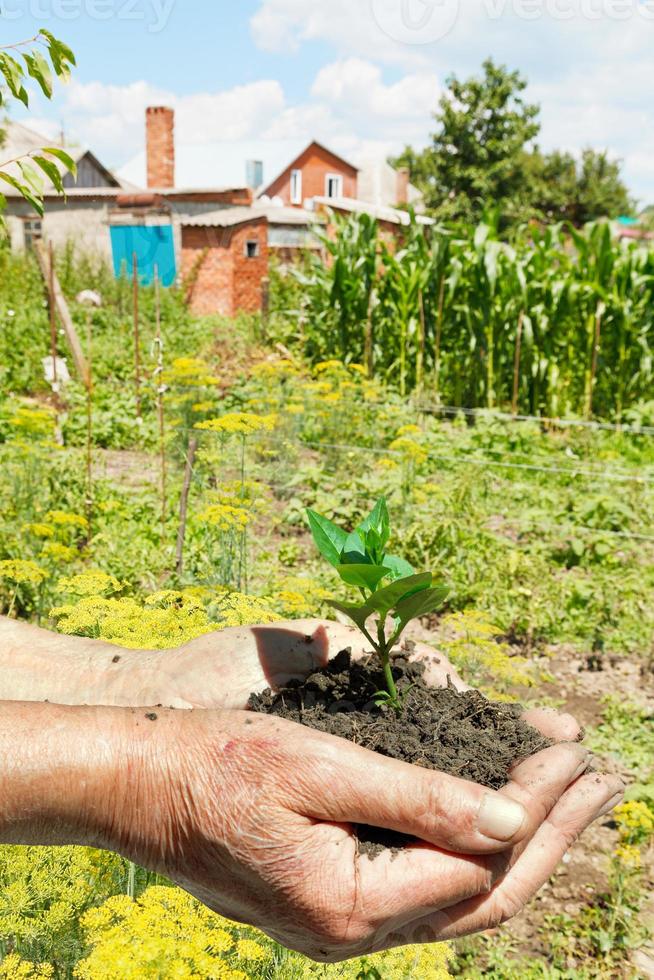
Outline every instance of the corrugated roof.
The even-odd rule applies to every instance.
[[[255,220],[265,219],[272,225],[286,225],[307,226],[316,222],[317,215],[299,208],[269,206],[265,207],[256,207],[238,207],[218,209],[201,215],[181,218],[182,224],[186,227],[232,227]]]
[[[133,185],[124,183],[103,165],[88,148],[63,145],[60,141],[51,139],[13,120],[9,120],[0,126],[5,135],[5,139],[0,149],[0,164],[5,160],[14,160],[40,150],[44,147],[53,147],[63,149],[76,163],[88,154],[92,162],[108,180],[114,179],[118,187],[80,188],[72,187],[68,189],[69,196],[76,196],[81,191],[89,191],[96,193],[107,190],[114,194],[122,189],[133,189]],[[20,170],[16,162],[1,167],[14,177],[21,178]],[[51,180],[43,174],[45,196],[57,193]],[[19,192],[10,186],[2,183],[2,193],[8,197],[20,197]],[[64,165],[54,158],[50,158],[64,177],[68,173]]]
[[[364,213],[383,221],[405,226],[410,224],[410,216],[408,212],[394,208],[380,206],[349,198],[338,198],[316,197],[313,203],[319,207],[332,208],[338,211],[345,211],[349,213]],[[434,220],[424,215],[417,215],[416,219],[419,224],[426,225],[431,225],[435,224]]]

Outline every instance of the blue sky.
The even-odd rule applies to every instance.
[[[62,120],[69,137],[92,147],[108,166],[122,167],[142,150],[144,106],[160,102],[176,107],[179,139],[186,143],[212,143],[218,140],[317,138],[354,159],[398,150],[407,140],[421,146],[428,140],[432,113],[447,74],[475,72],[487,55],[521,70],[530,80],[529,94],[543,105],[541,146],[578,151],[590,144],[624,160],[627,179],[640,200],[654,202],[654,0],[150,0],[3,0],[0,35],[3,42],[27,37],[42,25],[68,41],[79,58],[73,82],[58,93],[54,105],[35,99],[31,125],[54,133]]]

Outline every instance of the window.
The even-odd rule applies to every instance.
[[[258,240],[250,240],[246,242],[245,249],[245,253],[246,257],[251,259],[258,258],[260,254],[260,246]]]
[[[41,241],[43,237],[42,228],[42,221],[38,219],[24,219],[24,242],[26,250],[31,250],[33,247],[35,242]]]
[[[342,175],[332,174],[326,174],[326,197],[331,198],[343,198],[343,179]]]
[[[291,188],[290,192],[291,196],[291,203],[294,205],[302,204],[302,171],[298,169],[291,170]]]

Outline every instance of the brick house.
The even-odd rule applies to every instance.
[[[174,110],[158,106],[146,109],[145,152],[138,163],[136,179],[110,173],[90,151],[66,148],[78,161],[78,179],[66,176],[67,198],[58,197],[53,186],[46,186],[46,216],[39,220],[16,191],[7,188],[7,212],[13,248],[28,248],[33,240],[44,237],[59,248],[71,240],[112,260],[116,275],[132,276],[135,257],[140,281],[151,284],[156,273],[164,286],[182,285],[194,313],[232,316],[239,311],[261,311],[270,254],[290,262],[300,249],[320,247],[314,231],[317,223],[328,224],[331,210],[346,213],[363,210],[378,217],[385,232],[399,236],[409,217],[393,205],[414,202],[418,191],[410,185],[406,171],[396,171],[384,161],[367,162],[360,168],[315,140],[307,146],[289,141],[266,141],[255,144],[226,144],[189,148],[176,146]],[[34,151],[49,141],[17,124],[9,123],[9,145],[0,149],[0,159]]]
[[[303,207],[305,201],[318,197],[326,197],[332,199],[348,198],[356,199],[358,195],[358,168],[314,140],[303,152],[289,163],[280,175],[268,185],[261,188],[258,197],[277,198],[286,206]]]

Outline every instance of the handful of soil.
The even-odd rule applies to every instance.
[[[348,740],[385,756],[473,781],[492,789],[499,789],[508,783],[513,765],[553,744],[523,720],[521,705],[491,702],[477,691],[460,693],[451,684],[444,688],[430,688],[424,681],[425,665],[400,657],[393,659],[393,673],[402,704],[401,713],[386,705],[378,706],[378,692],[384,689],[384,677],[376,656],[354,662],[347,650],[340,653],[325,669],[310,676],[303,682],[295,681],[276,693],[270,690],[250,697],[249,708],[257,712],[275,715]],[[409,841],[402,835],[360,825],[357,830],[362,853],[374,856],[386,848],[397,849]]]

